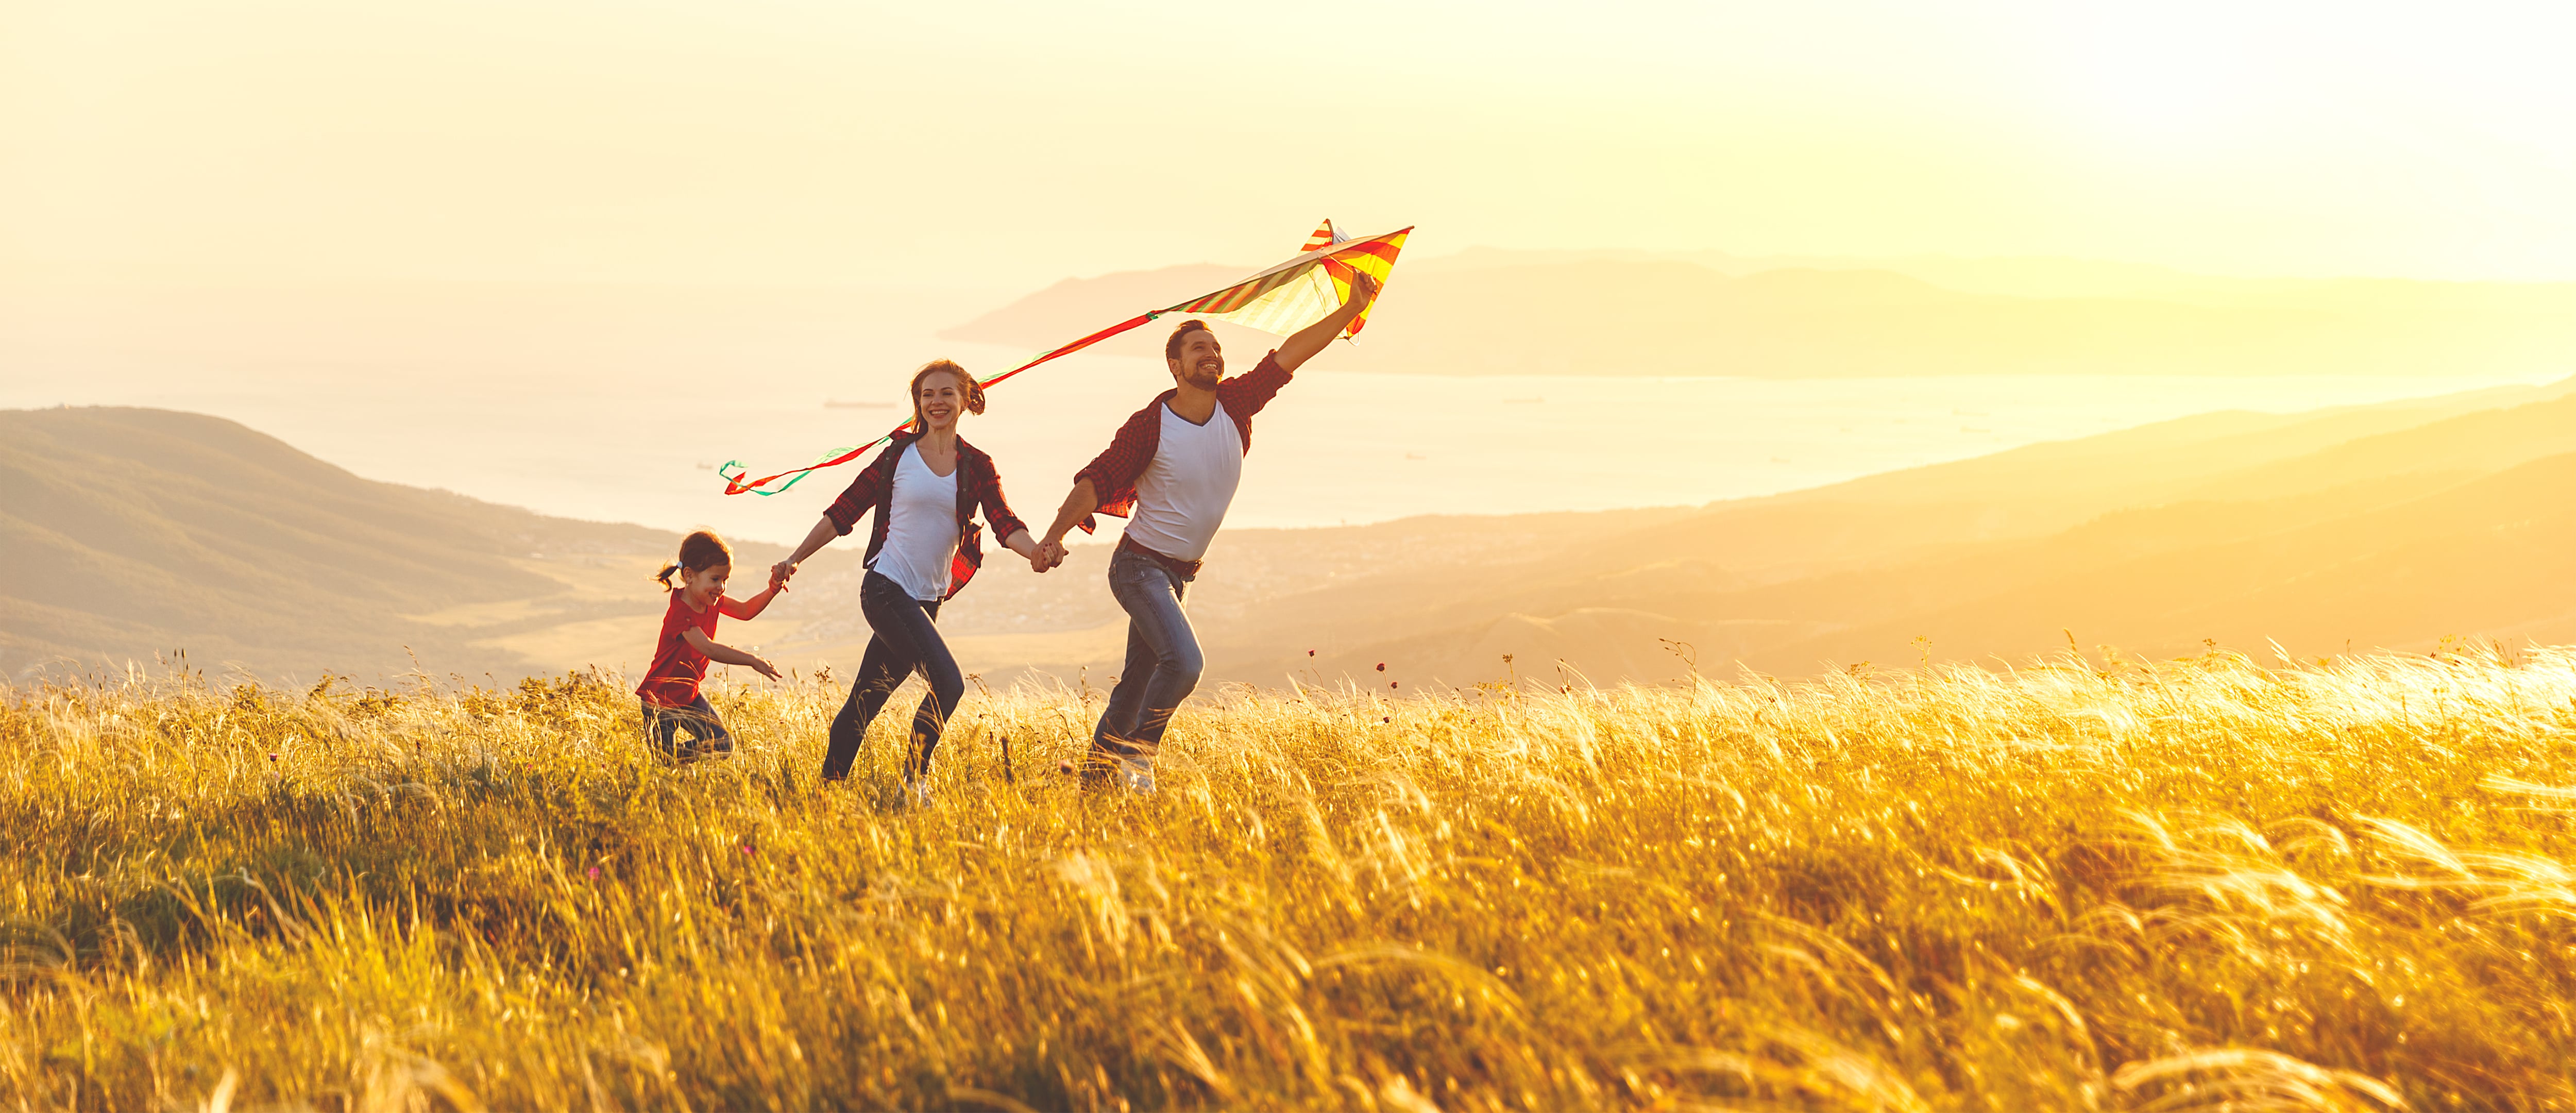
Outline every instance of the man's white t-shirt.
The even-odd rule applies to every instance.
[[[1155,456],[1136,481],[1137,504],[1124,535],[1164,556],[1191,561],[1202,560],[1227,512],[1241,478],[1244,447],[1240,432],[1219,401],[1205,424],[1193,424],[1174,413],[1168,404],[1161,407],[1159,440]]]
[[[892,495],[886,511],[889,517],[886,541],[869,568],[894,582],[916,600],[936,601],[948,591],[952,561],[961,537],[956,517],[958,470],[943,477],[929,470],[916,445],[907,446],[895,469]]]

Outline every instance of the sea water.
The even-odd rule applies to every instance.
[[[1767,494],[2217,410],[2284,412],[2446,393],[2501,384],[2453,377],[1958,376],[1887,379],[1496,377],[1335,373],[1326,352],[1256,419],[1254,445],[1229,525],[1275,527],[1356,524],[1424,514],[1490,514],[1691,504]],[[874,383],[727,389],[600,389],[596,383],[535,377],[504,384],[400,378],[312,387],[235,375],[174,383],[160,376],[0,383],[0,407],[138,403],[229,417],[366,478],[437,488],[568,517],[633,522],[673,531],[703,524],[748,540],[793,541],[855,473],[857,463],[818,472],[779,497],[726,496],[716,467],[737,458],[757,476],[801,465],[827,449],[868,441],[902,421],[900,368]],[[994,388],[988,414],[966,418],[965,435],[995,456],[1019,514],[1041,523],[1063,496],[1072,473],[1106,444],[1118,424],[1170,382],[1154,359],[1075,356]],[[1000,367],[1019,353],[939,344],[971,367]]]

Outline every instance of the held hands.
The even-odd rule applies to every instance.
[[[774,565],[770,571],[770,587],[774,590],[785,590],[787,582],[797,570],[797,565],[788,561],[781,561]]]
[[[1064,546],[1057,542],[1044,542],[1035,546],[1027,555],[1034,572],[1043,573],[1062,563],[1065,556]]]

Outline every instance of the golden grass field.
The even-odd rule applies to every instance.
[[[1031,1108],[2535,1109],[2576,1107],[2575,652],[2260,666],[2230,654],[2163,664],[1908,672],[1606,692],[1202,695],[1176,721],[1156,799],[1082,797],[1050,769],[1083,738],[1099,692],[969,693],[925,812],[893,812],[898,715],[884,716],[849,787],[816,784],[824,722],[842,694],[819,683],[714,690],[745,751],[730,762],[671,769],[647,757],[624,686],[576,675],[501,692],[288,691],[171,680],[9,690],[0,717],[7,990],[0,997],[0,1105],[29,1109]]]

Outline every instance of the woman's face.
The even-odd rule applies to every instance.
[[[957,376],[942,370],[925,375],[920,380],[915,399],[917,413],[927,430],[952,431],[965,407],[965,394]]]

